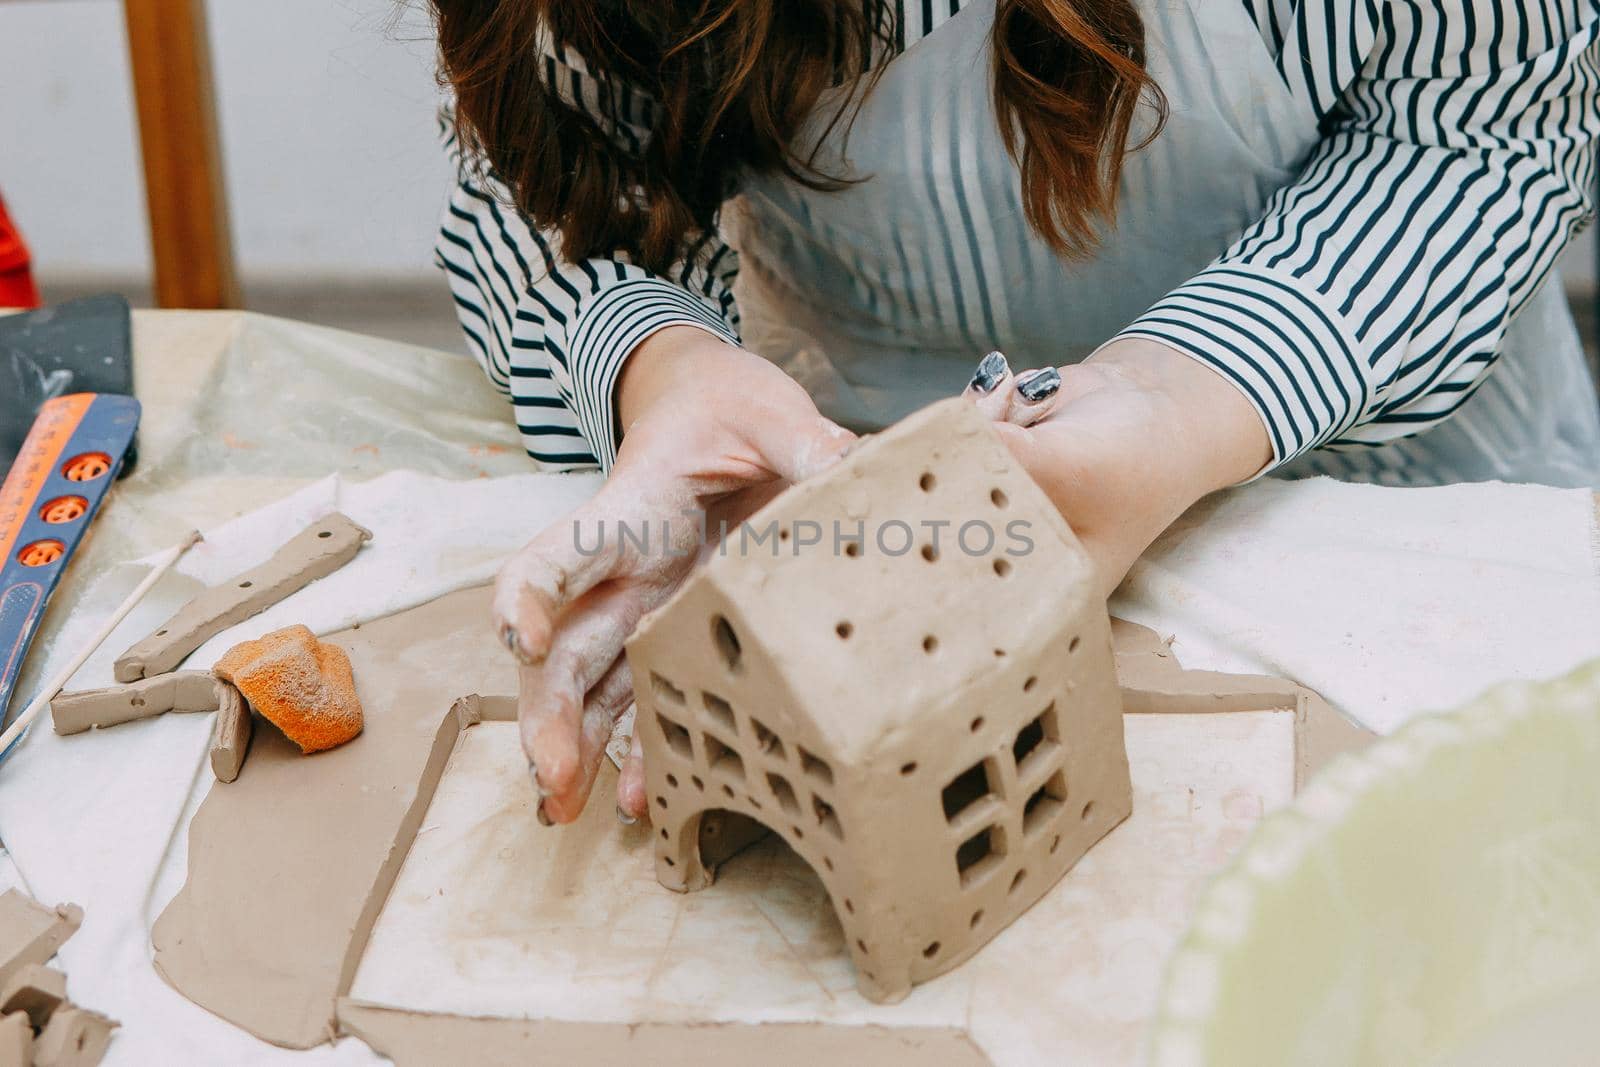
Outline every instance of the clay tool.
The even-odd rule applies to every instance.
[[[140,413],[140,404],[133,397],[79,393],[45,401],[0,489],[0,723],[8,706],[27,653],[50,598],[104,499],[132,444]]]
[[[132,646],[116,660],[114,675],[118,682],[130,682],[170,671],[209,638],[255,615],[348,563],[372,534],[342,514],[335,511],[313,523],[286,543],[267,561],[220,584],[203,590],[151,634]]]
[[[31,722],[49,706],[50,702],[121,621],[192,545],[202,539],[198,531],[190,531],[182,540],[158,555],[151,570],[122,603],[105,621],[83,648],[50,679],[35,698],[0,736],[0,763],[6,759]]]

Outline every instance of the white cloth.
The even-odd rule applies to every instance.
[[[1176,636],[1179,656],[1190,667],[1277,670],[1310,684],[1372,724],[1389,729],[1413,710],[1445,706],[1500,678],[1553,673],[1600,652],[1600,586],[1592,556],[1593,504],[1588,494],[1527,487],[1469,486],[1435,490],[1393,490],[1320,481],[1254,484],[1206,504],[1154,547],[1112,606],[1118,613]],[[0,831],[32,893],[50,902],[74,900],[87,910],[83,928],[61,953],[75,999],[124,1021],[105,1063],[362,1064],[381,1061],[352,1038],[300,1054],[272,1048],[193,1005],[163,983],[150,964],[149,927],[183,880],[187,818],[211,784],[204,764],[211,726],[208,715],[170,715],[67,738],[36,728],[0,774]],[[205,665],[232,641],[296,620],[324,633],[487,579],[500,559],[599,485],[593,476],[527,475],[457,482],[398,472],[357,486],[331,478],[213,531],[86,665],[73,687],[109,683],[111,660],[197,588],[246,568],[332,506],[373,530],[376,538],[349,566],[203,647],[187,665]],[[140,577],[140,567],[108,572],[87,591],[51,656],[72,650]]]
[[[209,715],[170,715],[63,738],[42,719],[0,771],[0,832],[33,896],[51,903],[71,900],[85,907],[84,925],[60,952],[73,998],[124,1023],[104,1062],[111,1067],[165,1063],[264,1064],[367,1064],[384,1062],[356,1039],[300,1054],[274,1048],[197,1007],[166,985],[152,967],[149,930],[184,878],[188,818],[212,784],[206,760],[212,726]],[[68,685],[75,690],[112,683],[111,662],[204,584],[216,582],[262,561],[294,533],[335,508],[376,533],[348,566],[207,643],[184,663],[184,668],[205,668],[233,643],[297,621],[325,634],[489,580],[506,555],[596,490],[598,476],[535,474],[456,482],[399,471],[358,485],[331,477],[211,531],[124,621]],[[52,647],[52,658],[73,652],[142,575],[144,567],[129,565],[104,574],[84,593],[77,611]]]
[[[1289,482],[1267,481],[1202,502],[1146,552],[1112,602],[1113,613],[1177,637],[1174,650],[1185,666],[1285,676],[1316,690],[1357,721],[1388,734],[1416,713],[1455,707],[1498,681],[1556,676],[1600,655],[1600,581],[1594,498],[1589,492],[1497,483],[1402,489],[1361,486],[1320,478]]]

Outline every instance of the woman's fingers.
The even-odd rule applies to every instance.
[[[519,729],[536,791],[548,801],[543,814],[552,821],[568,811],[573,818],[582,805],[581,797],[575,806],[570,802],[576,790],[586,797],[593,771],[586,771],[586,699],[607,680],[616,678],[625,642],[642,614],[652,606],[644,590],[627,583],[612,583],[588,594],[567,612],[546,656],[538,662],[522,665],[519,675]],[[629,686],[632,678],[623,672]],[[600,742],[602,749],[609,733]]]
[[[1013,379],[1007,358],[1000,351],[991,351],[980,360],[973,376],[963,394],[974,401],[979,410],[992,421],[1004,422],[1010,407]]]
[[[602,581],[615,576],[623,564],[608,485],[600,494],[565,518],[545,528],[503,566],[496,578],[491,618],[502,643],[524,663],[537,664],[549,654],[559,618],[565,609]]]
[[[648,816],[648,798],[645,785],[644,760],[641,736],[642,727],[636,716],[629,754],[622,766],[617,788],[617,800],[619,812],[627,818],[636,820]]]
[[[559,824],[574,822],[581,814],[591,792],[616,722],[633,700],[633,678],[625,657],[619,657],[597,684],[589,691],[584,702],[577,741],[577,775],[564,791],[544,798],[540,818]]]

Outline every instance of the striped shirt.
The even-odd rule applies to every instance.
[[[1284,83],[1314,109],[1322,136],[1296,179],[1270,197],[1262,216],[1207,267],[1128,326],[1121,335],[1153,338],[1212,366],[1248,395],[1267,426],[1277,466],[1315,447],[1363,449],[1419,432],[1451,415],[1485,378],[1507,325],[1543,282],[1561,250],[1592,212],[1594,144],[1600,125],[1600,0],[1231,0],[1243,5],[1270,48]],[[693,324],[738,344],[739,316],[733,292],[738,256],[716,233],[705,235],[664,275],[654,275],[620,256],[572,262],[561,256],[558,235],[541,231],[511,207],[509,193],[478,161],[461,158],[447,110],[441,130],[460,172],[436,243],[471,353],[511,402],[527,451],[549,469],[610,468],[619,442],[613,389],[629,352],[666,325]],[[546,42],[545,77],[568,104],[604,122],[622,146],[635,150],[647,140],[655,118],[651,100],[592,75],[580,56]],[[960,0],[901,1],[900,48],[936,31],[960,8]]]

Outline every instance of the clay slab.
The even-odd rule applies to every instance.
[[[332,573],[350,561],[372,534],[336,511],[307,527],[259,566],[201,592],[148,637],[136,643],[115,661],[114,676],[121,683],[168,672],[209,638],[283,600],[317,579]]]
[[[348,988],[361,952],[359,932],[369,928],[383,900],[379,885],[397,869],[427,802],[420,787],[431,764],[441,768],[460,726],[445,723],[458,696],[480,685],[508,693],[515,688],[515,664],[490,637],[487,589],[458,592],[407,612],[326,637],[348,653],[369,728],[339,748],[305,756],[276,730],[262,730],[251,745],[249,772],[208,794],[190,825],[187,882],[154,925],[155,965],[163,977],[189,998],[274,1044],[304,1049],[327,1040],[334,1027],[335,1000]]]

